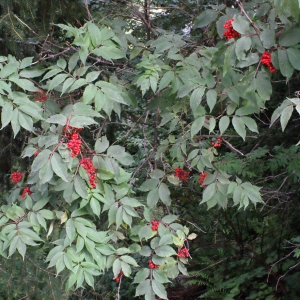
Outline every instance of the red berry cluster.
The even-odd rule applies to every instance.
[[[160,222],[158,221],[154,221],[154,219],[151,223],[152,227],[151,225],[152,231],[154,231],[158,230],[158,229]]]
[[[117,277],[116,276],[115,280],[117,283],[120,281],[122,276],[124,275],[123,271],[121,271]]]
[[[13,183],[17,183],[18,182],[22,179],[23,175],[23,174],[19,172],[15,172],[11,174],[10,178]]]
[[[43,102],[47,100],[48,96],[49,95],[45,94],[43,90],[38,90],[40,91],[34,92],[35,97],[34,95],[34,100],[39,102]]]
[[[230,40],[231,38],[240,37],[240,33],[239,33],[235,30],[233,28],[232,23],[234,20],[234,18],[231,19],[226,21],[224,25],[223,26],[224,29],[228,29],[222,34],[227,38],[225,39]]]
[[[40,153],[36,151],[35,153],[34,151],[34,156],[36,156]]]
[[[219,138],[218,137],[217,142],[213,142],[211,143],[214,148],[222,147],[221,146],[222,140],[223,139]]]
[[[174,176],[179,178],[181,180],[187,181],[189,179],[188,176],[190,172],[186,171],[185,171],[181,168],[175,168],[175,174]]]
[[[177,255],[178,257],[183,258],[187,258],[189,257],[189,253],[187,248],[181,248],[183,249],[179,249]]]
[[[198,181],[204,189],[204,187],[205,187],[207,186],[203,184],[204,180],[207,178],[208,174],[206,172],[202,172],[200,175],[200,177]]]
[[[80,152],[80,149],[82,142],[80,139],[78,132],[74,132],[73,134],[72,132],[69,142],[68,141],[67,146],[71,151],[71,155],[72,157],[76,157]]]
[[[96,188],[96,168],[94,167],[90,158],[82,158],[80,162],[80,164],[87,172],[89,176],[89,179],[90,185],[92,188]]]
[[[31,189],[27,187],[25,188],[24,189],[20,197],[22,198],[20,199],[24,199],[27,193],[29,196],[33,193],[29,190]]]
[[[158,268],[161,266],[154,264],[152,260],[149,260],[148,263],[149,268],[152,269]]]
[[[276,70],[272,63],[271,58],[271,54],[267,51],[265,51],[261,57],[261,63],[264,65],[268,66],[270,71],[271,73],[272,71],[272,73],[276,71]]]

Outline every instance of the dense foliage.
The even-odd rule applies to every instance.
[[[51,35],[43,40],[44,32],[22,21],[18,5],[25,4],[25,0],[15,5],[12,0],[2,7],[2,28],[13,29],[7,38],[13,45],[22,44],[23,50],[19,57],[9,55],[0,57],[0,99],[2,128],[6,136],[12,133],[13,157],[19,156],[6,176],[10,188],[3,197],[0,213],[0,253],[4,258],[17,260],[13,271],[4,263],[5,272],[17,277],[23,267],[15,252],[20,254],[29,273],[41,273],[33,298],[51,292],[52,298],[76,297],[77,290],[87,298],[130,299],[136,296],[147,299],[172,298],[172,292],[165,289],[172,283],[194,286],[189,298],[220,299],[289,299],[299,296],[297,265],[300,253],[298,215],[298,183],[300,175],[297,129],[297,120],[300,109],[297,72],[300,68],[299,2],[295,0],[268,0],[208,2],[204,1],[86,1],[75,9],[80,17],[86,12],[86,21],[69,18],[71,22],[61,22],[69,1],[59,1],[61,9]],[[24,55],[28,49],[22,41],[26,35],[34,35],[34,44],[39,50],[30,56]],[[13,8],[17,22],[24,27],[21,35],[11,20]],[[10,298],[20,296],[24,291],[7,289]],[[44,25],[56,15],[45,13]],[[28,275],[26,282],[33,286],[35,279]],[[35,1],[36,9],[45,2]],[[0,286],[10,281],[4,277]],[[187,269],[191,270],[189,279]]]

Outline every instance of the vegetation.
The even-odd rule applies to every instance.
[[[209,1],[202,0],[128,1],[44,1],[12,0],[0,5],[0,30],[2,55],[0,59],[1,158],[0,254],[1,260],[0,298],[5,299],[131,299],[135,297],[142,299],[298,299],[300,295],[298,284],[300,254],[298,188],[300,175],[297,127],[300,110],[298,74],[300,58],[299,2],[295,0]]]

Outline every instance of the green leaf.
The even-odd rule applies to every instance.
[[[192,139],[196,134],[198,134],[202,127],[205,121],[205,116],[200,116],[202,117],[198,117],[192,124],[191,129],[191,135]]]
[[[39,90],[30,80],[24,79],[15,78],[14,80],[14,78],[10,78],[11,81],[15,83],[24,90],[30,91],[34,92]]]
[[[38,120],[44,120],[44,118],[42,116],[40,111],[38,111],[31,107],[23,105],[21,105],[20,107],[19,105],[19,110],[20,110],[32,117]]]
[[[94,47],[98,47],[100,45],[103,38],[100,29],[99,30],[98,26],[91,22],[89,22],[87,23],[88,29],[88,31],[91,38],[92,43]]]
[[[287,106],[283,111],[280,117],[280,124],[281,122],[282,131],[284,131],[287,125],[287,124],[291,117],[293,112],[294,107],[291,105],[289,106]]]
[[[136,267],[138,267],[138,265],[134,258],[131,257],[127,255],[124,255],[120,257],[120,261],[121,260],[127,263]]]
[[[157,179],[149,179],[144,182],[143,183],[140,187],[139,190],[142,191],[149,191],[155,188],[156,187],[157,187],[159,180]]]
[[[173,222],[177,219],[178,219],[178,216],[170,214],[168,215],[167,215],[162,218],[162,222],[167,223],[165,224],[169,224]]]
[[[20,126],[29,131],[33,131],[34,130],[33,127],[33,121],[31,117],[26,114],[23,114],[23,113],[19,111],[19,115],[18,113],[19,118],[19,122]]]
[[[150,279],[147,279],[143,281],[136,287],[136,292],[135,297],[142,295],[146,295],[145,294],[149,288],[150,287],[151,289]]]
[[[163,76],[160,81],[159,88],[158,90],[160,91],[161,90],[168,86],[172,80],[173,80],[175,76],[173,71],[167,71]]]
[[[236,132],[245,140],[246,134],[245,124],[241,118],[237,116],[234,116],[232,119],[232,124]]]
[[[18,133],[20,129],[19,119],[18,117],[19,111],[16,107],[16,110],[15,108],[12,114],[11,123],[11,124],[14,134],[14,139]]]
[[[212,111],[216,103],[217,99],[217,92],[214,90],[209,90],[206,94],[207,103],[210,109],[210,113]]]
[[[88,82],[92,82],[98,78],[101,72],[102,71],[93,71],[88,73],[87,73],[86,77],[86,81]]]
[[[45,149],[39,153],[34,160],[31,166],[31,170],[32,172],[36,172],[40,170],[46,163],[48,160],[51,153],[52,152],[48,149]]]
[[[87,84],[86,80],[82,78],[80,78],[74,82],[69,91],[70,92],[71,92],[78,89],[84,85]]]
[[[26,69],[22,70],[19,74],[20,77],[29,78],[33,78],[41,76],[46,70],[47,69],[43,69],[35,68],[37,69],[33,68],[35,69],[29,69],[31,70]]]
[[[56,87],[64,82],[67,77],[69,77],[69,75],[67,74],[59,74],[53,78],[50,82],[48,87],[48,91],[51,90],[52,90]]]
[[[67,78],[64,82],[62,87],[61,94],[62,95],[66,92],[75,81],[77,79],[73,78]]]
[[[150,207],[148,208],[153,208],[157,203],[159,199],[159,197],[158,188],[156,187],[154,188],[148,193],[147,198],[147,205]]]
[[[154,279],[153,281],[152,279],[152,288],[155,294],[162,299],[168,299],[167,297],[167,293],[165,288],[161,283]]]
[[[237,14],[234,18],[234,21],[232,23],[233,29],[242,34],[245,34],[249,32],[249,23],[244,16],[238,15]]]
[[[208,201],[213,197],[216,192],[216,184],[214,183],[210,184],[204,189],[202,200],[201,203],[202,204]]]
[[[9,102],[5,102],[4,106],[2,107],[1,116],[2,129],[12,120],[13,114],[13,105]]]
[[[152,235],[152,230],[150,226],[143,226],[139,231],[138,235],[139,235],[140,240],[142,240],[144,237],[147,241]]]
[[[66,223],[66,230],[67,236],[71,242],[74,241],[74,240],[76,236],[76,231],[74,223],[75,222],[71,219],[69,219]]]
[[[100,213],[101,209],[100,204],[93,196],[90,201],[90,205],[93,212],[96,216],[100,217]]]
[[[259,71],[257,74],[255,81],[256,89],[261,98],[266,99],[264,100],[269,100],[272,93],[272,86],[269,77],[265,72]]]
[[[206,87],[201,87],[194,89],[194,90],[191,95],[190,100],[190,106],[193,111],[195,111],[200,104],[202,100],[202,98],[205,92]]]
[[[32,63],[32,61],[34,57],[27,57],[25,58],[21,61],[21,63],[19,69],[23,69],[31,65]]]
[[[160,283],[167,283],[171,281],[167,278],[166,274],[161,270],[159,269],[154,269],[153,272],[153,276],[156,281]]]
[[[251,118],[249,117],[242,116],[241,119],[243,121],[250,131],[258,133],[258,130],[256,122]]]
[[[275,42],[275,30],[271,29],[265,29],[261,32],[260,36],[260,40],[262,41],[263,46],[265,49],[269,49],[274,46]]]
[[[219,13],[220,12],[210,9],[206,9],[198,16],[197,16],[194,22],[194,28],[200,28],[204,27],[208,25],[212,22],[218,17]]]
[[[34,211],[38,211],[46,205],[49,201],[49,199],[47,198],[43,198],[45,199],[42,199],[36,202],[32,209]]]
[[[146,268],[144,268],[140,270],[136,273],[134,280],[133,284],[134,283],[140,283],[145,281],[148,277],[150,274],[150,269]]]
[[[78,52],[75,52],[70,58],[68,64],[68,68],[70,73],[75,67],[76,66],[79,59],[79,55]]]
[[[88,198],[87,187],[87,186],[84,180],[78,175],[77,174],[74,180],[74,184],[75,190],[78,194],[79,195],[84,199]]]
[[[158,190],[159,196],[161,200],[165,205],[169,205],[171,204],[170,193],[169,189],[166,184],[162,183],[160,184],[162,185],[160,185]]]
[[[224,133],[227,129],[229,125],[230,121],[229,117],[227,116],[222,116],[219,122],[219,127],[221,135],[225,134]]]
[[[251,38],[247,36],[243,36],[237,40],[235,49],[236,57],[239,59],[237,60],[241,60],[245,59],[246,55],[246,53],[251,47],[252,43]]]
[[[58,153],[54,152],[51,158],[51,165],[54,172],[57,175],[65,181],[68,182],[69,178],[69,176],[67,172],[67,167],[65,163],[63,161],[61,157]]]
[[[290,78],[292,75],[294,71],[294,69],[290,63],[289,59],[288,58],[287,50],[283,49],[278,49],[278,57],[280,70],[283,76]]]
[[[83,128],[84,126],[88,126],[93,124],[97,124],[93,118],[84,116],[75,116],[70,119],[69,126],[71,126],[77,128]]]
[[[55,114],[57,115],[53,115],[46,120],[46,122],[55,124],[59,124],[63,126],[66,125],[67,121],[67,120],[66,116],[65,116],[61,114]]]
[[[119,206],[116,212],[116,229],[118,229],[122,223],[123,221],[123,206]]]
[[[112,59],[120,59],[125,57],[125,55],[123,51],[115,47],[111,46],[102,46],[98,48],[97,48],[92,51],[92,53],[98,56],[100,56],[109,61],[112,61]]]
[[[130,154],[125,152],[125,148],[118,145],[112,145],[114,146],[110,146],[107,150],[107,154],[112,157],[118,160],[121,164],[126,165],[131,165],[134,161],[131,155]]]
[[[288,48],[287,51],[288,56],[289,60],[289,61],[294,69],[299,70],[300,70],[300,50],[295,48]]]
[[[287,47],[295,45],[299,43],[300,41],[300,28],[293,28],[284,32],[279,38],[279,45],[284,46],[282,47]]]
[[[163,257],[168,257],[176,254],[175,250],[171,247],[167,245],[162,245],[164,246],[160,246],[155,249],[155,252],[158,256]]]

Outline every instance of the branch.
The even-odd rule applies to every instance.
[[[236,1],[242,12],[248,20],[256,32],[259,38],[260,38],[260,33],[261,33],[259,29],[254,23],[245,10],[243,6],[243,5],[240,0],[236,0]]]

